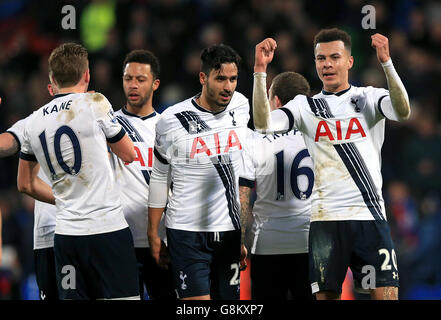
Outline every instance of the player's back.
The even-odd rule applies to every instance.
[[[109,232],[122,229],[127,226],[123,216],[119,195],[119,187],[116,183],[111,169],[107,148],[106,139],[110,142],[117,137],[122,136],[124,132],[114,119],[111,105],[103,95],[98,93],[79,93],[75,94],[56,95],[52,101],[33,113],[32,117],[26,126],[25,134],[30,142],[32,150],[47,177],[51,179],[53,192],[56,199],[57,213],[56,234],[82,235]],[[24,147],[25,151],[30,148]]]
[[[253,242],[251,248],[253,254],[278,254],[299,253],[308,252],[308,238],[311,209],[311,198],[314,181],[313,164],[305,145],[302,135],[299,131],[293,130],[283,134],[263,134],[251,131],[244,153],[244,170],[241,176],[248,180],[255,181],[257,197],[253,207]]]

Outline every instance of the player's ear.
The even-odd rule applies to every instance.
[[[48,91],[50,95],[50,96],[54,96],[53,87],[52,89],[52,84],[49,83],[47,86]]]
[[[200,71],[202,72],[199,72],[199,77],[200,83],[201,85],[205,85],[207,80],[207,76],[204,72]]]
[[[283,106],[282,102],[281,101],[277,95],[274,96],[275,106],[277,109]]]
[[[84,74],[84,79],[85,83],[89,84],[90,80],[90,72],[88,67]]]
[[[160,80],[159,79],[155,79],[153,82],[152,88],[154,92],[155,91],[158,89],[158,88],[160,84]]]
[[[348,70],[352,68],[354,61],[354,60],[353,56],[350,56],[348,60]]]

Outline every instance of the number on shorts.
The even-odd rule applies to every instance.
[[[235,269],[234,270],[234,274],[230,281],[230,286],[237,285],[240,283],[239,272],[239,265],[238,263],[234,263],[232,264],[231,265],[231,270]]]
[[[385,255],[384,261],[383,262],[381,266],[381,270],[384,271],[391,270],[392,268],[392,267],[389,262],[390,262],[390,256],[391,256],[388,250],[384,248],[383,248],[378,251],[380,255]],[[396,271],[397,269],[397,265],[396,254],[394,249],[391,250],[392,258],[392,262],[395,269]]]

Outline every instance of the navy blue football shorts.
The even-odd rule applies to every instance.
[[[132,236],[129,227],[120,230],[108,233],[80,236],[76,236],[55,234],[54,243],[57,284],[60,299],[78,300],[115,299],[140,299],[137,264]]]
[[[179,298],[186,298],[206,295],[210,295],[212,300],[238,300],[240,297],[240,272],[239,268],[241,241],[241,231],[239,230],[220,232],[196,232],[172,229],[167,228],[167,242],[175,285]]]
[[[355,287],[358,291],[367,292],[371,289],[390,286],[399,288],[399,281],[396,254],[387,221],[369,220],[365,221],[349,220],[347,221],[312,221],[310,227],[309,240],[310,280],[313,294],[320,291],[330,291],[341,293],[344,280],[349,266],[353,275]]]

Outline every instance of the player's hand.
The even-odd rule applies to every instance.
[[[371,36],[372,41],[371,45],[376,49],[377,57],[380,63],[382,63],[386,62],[390,59],[389,48],[388,38],[378,33],[375,34]]]
[[[165,243],[161,240],[161,245],[159,255],[158,265],[162,268],[167,270],[169,266],[170,260],[168,249]]]
[[[247,249],[245,245],[243,244],[241,244],[241,248],[240,263],[240,271],[244,271],[247,267],[246,259],[247,257]]]
[[[148,238],[150,246],[150,251],[152,256],[158,265],[160,264],[160,260],[161,242],[162,242],[159,236],[150,236],[149,234]]]
[[[275,40],[271,38],[267,38],[255,46],[255,57],[254,72],[266,72],[267,65],[271,62],[274,56],[274,53],[277,47],[277,44]]]

